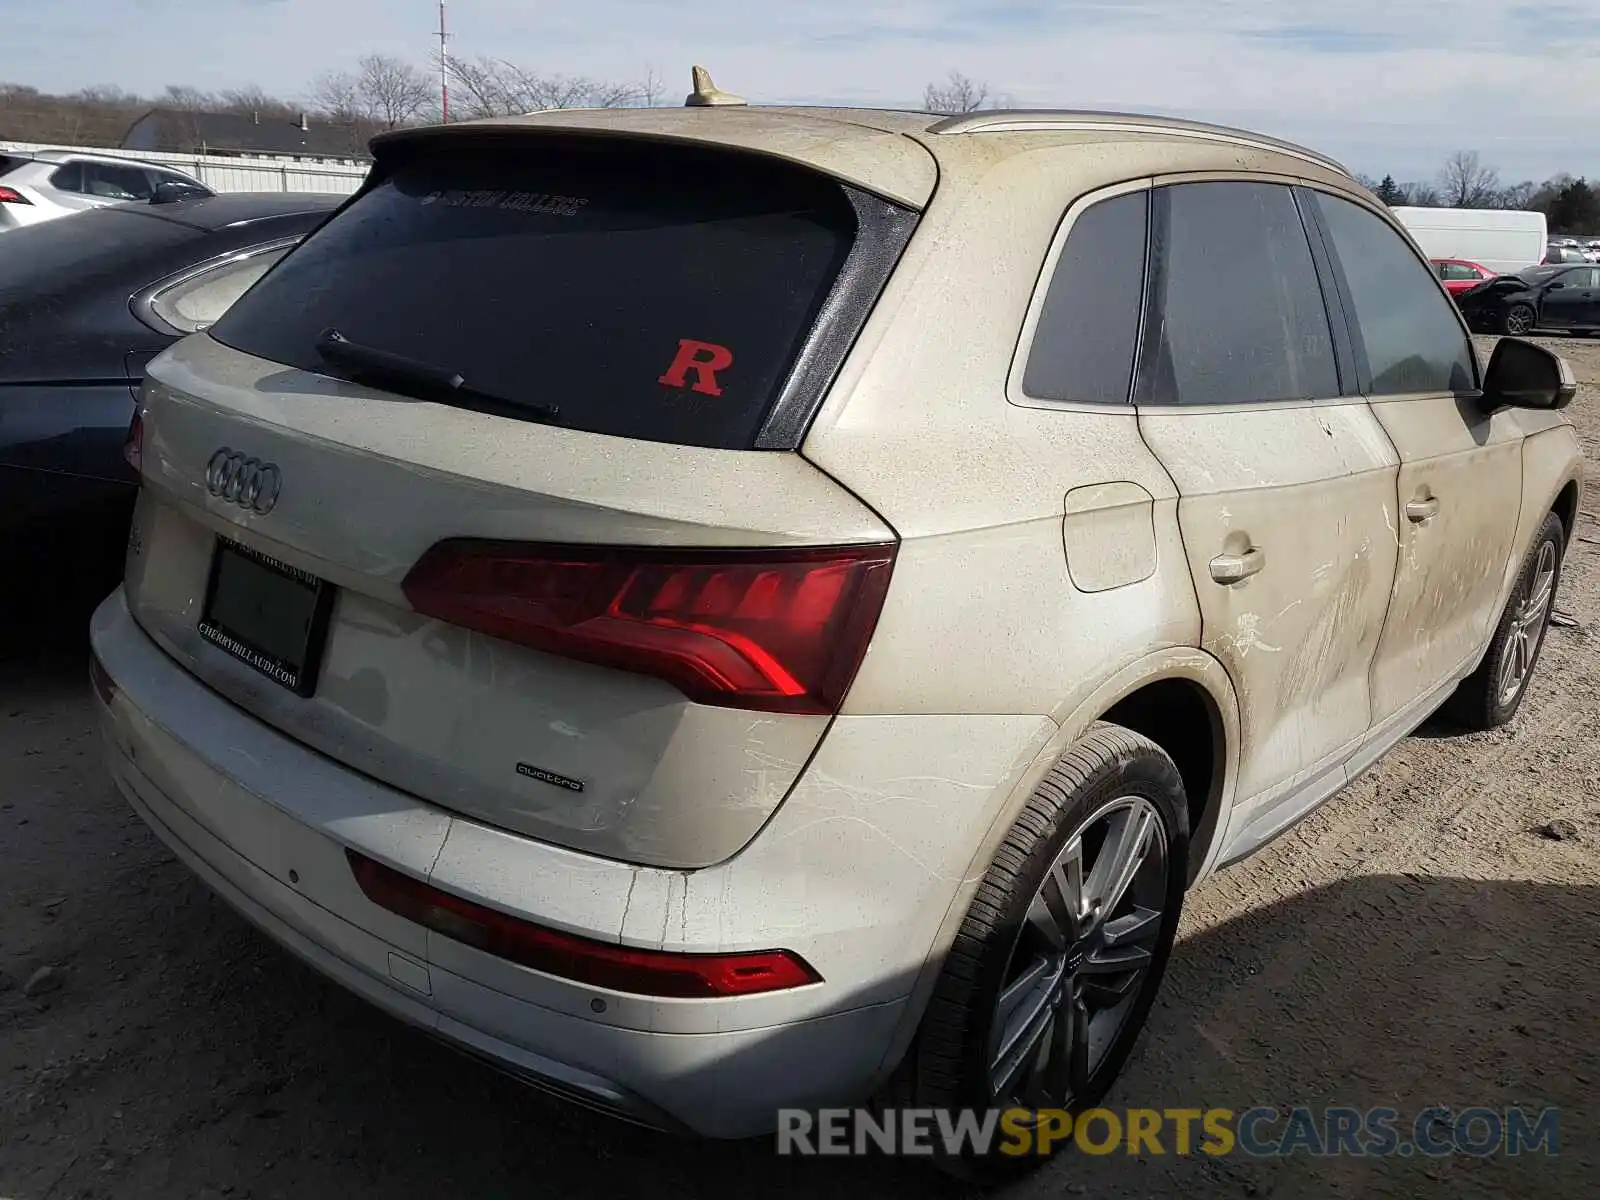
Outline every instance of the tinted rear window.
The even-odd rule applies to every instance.
[[[211,336],[246,353],[325,375],[351,377],[316,349],[324,331],[335,329],[350,342],[460,375],[468,387],[530,410],[555,405],[563,427],[642,439],[725,448],[751,447],[850,249],[855,231],[854,209],[841,187],[813,173],[779,163],[688,149],[609,144],[542,144],[431,153],[402,167],[308,239],[212,327]]]

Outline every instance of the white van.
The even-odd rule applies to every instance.
[[[1543,262],[1548,234],[1545,213],[1534,211],[1409,207],[1396,207],[1391,210],[1430,259],[1457,259],[1476,263],[1497,274],[1512,274]]]

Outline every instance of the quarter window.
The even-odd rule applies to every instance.
[[[1156,288],[1154,336],[1146,339],[1147,368],[1141,387],[1141,403],[1186,405],[1286,401],[1338,396],[1340,389],[1328,314],[1305,229],[1291,190],[1280,185],[1236,182],[1206,182],[1161,188],[1157,210],[1166,209],[1165,231],[1157,235],[1161,248],[1152,276]]]
[[[1355,203],[1321,193],[1316,197],[1354,308],[1352,334],[1359,352],[1364,352],[1371,378],[1370,395],[1471,391],[1477,385],[1472,348],[1451,303],[1400,234],[1380,218]]]
[[[1145,275],[1148,193],[1141,191],[1101,201],[1084,210],[1074,221],[1051,278],[1028,355],[1022,390],[1038,399],[1127,404],[1130,394]]]
[[[144,171],[138,168],[87,162],[82,164],[84,175],[84,191],[91,196],[122,201],[148,200],[153,192],[150,183]]]

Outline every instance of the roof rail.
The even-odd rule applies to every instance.
[[[954,135],[980,133],[1091,130],[1158,133],[1173,136],[1225,141],[1238,145],[1293,155],[1349,177],[1351,173],[1344,165],[1328,156],[1292,142],[1237,128],[1178,118],[1153,115],[1087,110],[987,110],[952,116],[930,127],[929,133]]]

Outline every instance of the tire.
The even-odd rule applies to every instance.
[[[1468,731],[1483,731],[1504,725],[1513,718],[1525,696],[1544,643],[1559,586],[1565,548],[1565,529],[1558,515],[1548,513],[1523,564],[1482,663],[1463,683],[1445,704],[1445,717]]]
[[[1170,757],[1154,742],[1118,726],[1103,723],[1092,726],[1040,783],[1002,842],[972,902],[939,977],[915,1040],[891,1087],[895,1102],[915,1108],[1084,1110],[1095,1106],[1113,1083],[1139,1037],[1171,951],[1186,886],[1189,843],[1188,809],[1182,780]],[[1072,1062],[1073,1085],[1054,1094],[1038,1093],[1021,1049],[1008,1056],[994,1051],[1005,1029],[998,1010],[1002,996],[1035,998],[1048,992],[1078,996],[1073,1012],[1106,1021],[1094,1034],[1112,1033],[1096,1059],[1085,1038],[1080,1052],[1050,1060]],[[1064,866],[1077,845],[1080,907],[1116,891],[1097,870],[1116,845],[1145,847],[1140,866],[1118,901],[1102,912],[1098,904],[1082,918],[1081,937],[1064,952],[1050,950],[1045,930],[1063,931],[1060,881],[1073,878]],[[1048,1154],[936,1157],[940,1169],[963,1180],[996,1184],[1042,1165]],[[1037,1040],[1021,1038],[1019,1044],[1042,1045],[1055,1028],[1095,1028],[1042,1016]],[[1050,954],[1058,954],[1057,983],[1026,983]],[[1024,1064],[1017,1082],[996,1088],[996,1061],[1015,1063]],[[1018,1029],[1033,1003],[1019,998],[1011,1029]],[[1142,956],[1144,965],[1120,975],[1115,969]],[[1120,989],[1120,999],[1105,1008],[1096,1006]]]
[[[1533,329],[1536,318],[1535,310],[1529,305],[1520,303],[1511,306],[1503,316],[1503,333],[1512,336],[1524,336]]]

